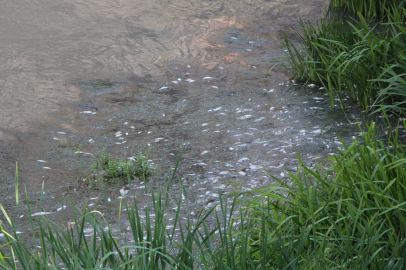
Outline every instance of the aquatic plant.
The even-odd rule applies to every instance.
[[[135,157],[127,159],[123,158],[113,159],[110,154],[106,153],[106,148],[103,148],[102,153],[96,157],[96,161],[92,164],[91,168],[93,172],[99,176],[96,180],[97,181],[102,178],[109,183],[115,183],[120,180],[124,180],[130,182],[135,177],[145,177],[149,176],[153,169],[153,166],[149,164],[149,150],[144,154],[140,153]]]

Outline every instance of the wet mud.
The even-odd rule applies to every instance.
[[[123,200],[131,204],[134,195],[139,206],[152,205],[150,189],[164,189],[179,155],[183,151],[177,174],[189,196],[183,203],[195,214],[219,203],[219,193],[227,196],[262,188],[276,183],[268,174],[287,181],[290,172],[295,172],[299,164],[297,154],[307,166],[322,166],[321,159],[332,154],[341,147],[340,136],[347,144],[360,134],[357,123],[365,122],[365,114],[359,111],[356,105],[349,102],[346,110],[332,109],[325,93],[321,90],[292,82],[290,73],[278,66],[266,76],[272,65],[270,61],[284,59],[279,39],[285,26],[295,27],[298,10],[303,17],[314,18],[319,15],[320,5],[307,7],[290,0],[284,3],[262,12],[258,18],[242,15],[236,20],[217,20],[215,30],[202,34],[200,57],[182,57],[160,60],[154,74],[116,73],[100,76],[75,76],[64,82],[65,88],[79,94],[76,101],[60,101],[50,117],[30,122],[28,129],[20,132],[14,130],[8,135],[12,139],[1,145],[2,171],[1,202],[13,217],[17,216],[14,192],[15,161],[19,162],[20,201],[25,199],[22,191],[26,188],[33,213],[48,212],[47,217],[63,225],[72,221],[71,199],[77,207],[100,211],[115,225],[121,198],[120,188],[129,190]],[[106,195],[111,200],[106,206],[99,183],[92,182],[90,167],[104,147],[114,157],[133,157],[150,149],[151,163],[159,172],[146,179],[135,179],[130,186],[123,182],[106,186]],[[176,208],[182,184],[175,179],[170,194]],[[204,9],[197,18],[204,20],[222,12],[220,6],[218,10]],[[27,207],[22,203],[19,222],[28,224]],[[126,219],[122,218],[122,227],[126,229]],[[46,192],[41,196],[42,185]]]

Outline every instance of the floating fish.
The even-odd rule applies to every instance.
[[[157,143],[163,140],[165,138],[157,138],[157,140],[156,138],[154,142]]]
[[[218,87],[216,86],[211,86],[211,88],[218,89]]]
[[[215,79],[212,77],[205,77],[202,79],[207,80]]]
[[[241,158],[239,161],[238,159],[238,163],[242,163],[241,162],[249,160],[249,158],[245,157]]]
[[[168,89],[168,87],[162,87],[158,90],[163,90]]]
[[[208,153],[210,151],[204,151],[200,154],[203,155],[204,155]]]
[[[38,162],[42,162],[43,163],[47,161],[42,160],[37,160]]]
[[[240,118],[241,119],[248,119],[254,117],[251,115],[245,115]]]
[[[53,212],[38,212],[33,214],[32,213],[31,217],[38,216],[47,215],[55,213]]]
[[[120,188],[120,193],[123,197],[124,196],[130,191],[128,190],[126,190],[123,188],[121,190]]]

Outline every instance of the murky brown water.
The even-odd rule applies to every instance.
[[[264,77],[271,66],[269,60],[281,60],[284,54],[279,50],[282,27],[295,26],[298,16],[314,20],[327,5],[328,0],[208,1],[154,1],[150,0],[88,1],[37,0],[21,2],[0,2],[0,46],[1,50],[0,83],[0,119],[1,203],[15,215],[14,178],[15,161],[19,161],[20,190],[25,184],[29,193],[33,212],[54,212],[53,218],[65,224],[71,220],[70,209],[60,212],[56,211],[71,198],[80,207],[88,205],[107,214],[100,191],[89,188],[82,180],[94,160],[93,156],[74,153],[81,147],[82,152],[99,154],[104,146],[114,156],[130,157],[152,146],[151,154],[153,162],[166,174],[174,164],[182,146],[184,151],[179,173],[189,194],[189,204],[198,209],[212,205],[217,201],[215,194],[220,188],[226,195],[236,189],[259,188],[272,184],[271,178],[257,169],[256,165],[284,179],[289,170],[294,170],[298,164],[295,151],[299,153],[307,165],[315,164],[318,158],[332,153],[339,144],[337,136],[344,136],[348,142],[358,129],[354,122],[364,116],[355,107],[351,107],[345,112],[331,109],[323,91],[296,86],[291,82],[286,85],[290,75],[281,69],[274,69],[268,78]],[[149,204],[150,197],[141,189],[142,181],[136,181],[128,196],[135,195],[141,204]],[[122,184],[108,187],[107,196],[112,199],[111,209],[117,209]],[[150,179],[149,183],[154,187],[165,187],[165,180]],[[46,189],[42,210],[39,203],[42,182]],[[174,198],[179,193],[180,185],[177,181],[172,189]],[[27,209],[22,208],[23,222],[27,217]],[[119,130],[123,136],[115,136]]]

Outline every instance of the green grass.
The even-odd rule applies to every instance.
[[[369,111],[375,106],[379,111],[382,104],[386,110],[399,113],[404,110],[406,88],[403,79],[406,72],[405,66],[406,56],[405,44],[406,40],[406,26],[403,20],[406,9],[402,8],[395,8],[389,13],[385,15],[385,22],[378,22],[366,18],[360,12],[352,18],[331,10],[315,25],[299,20],[301,31],[289,30],[298,42],[297,46],[284,34],[284,44],[287,49],[285,60],[290,64],[286,67],[298,81],[315,84],[324,87],[329,95],[331,105],[335,107],[335,99],[338,98],[341,108],[345,108],[348,99],[358,102],[360,108]],[[351,1],[355,6],[356,1]],[[344,1],[346,5],[350,2]]]
[[[367,17],[382,18],[391,14],[395,13],[398,9],[406,7],[405,1],[401,0],[332,0],[332,3],[337,7],[343,7],[355,13],[360,13]]]
[[[355,140],[336,155],[329,160],[329,169],[311,169],[302,164],[297,173],[291,175],[287,182],[273,178],[279,184],[256,191],[257,197],[240,197],[236,195],[230,204],[220,196],[219,208],[215,206],[207,211],[199,213],[195,221],[189,214],[181,216],[182,195],[188,200],[186,191],[183,187],[178,199],[170,197],[170,188],[175,179],[180,157],[164,192],[151,190],[153,207],[141,210],[135,198],[127,207],[127,219],[130,225],[131,237],[121,235],[121,231],[114,233],[100,212],[78,209],[73,205],[74,226],[70,229],[59,226],[44,218],[30,218],[31,230],[37,230],[31,245],[24,235],[18,234],[12,219],[0,205],[7,222],[0,224],[6,240],[0,248],[0,266],[5,269],[223,269],[406,269],[406,153],[400,139],[405,137],[405,129],[396,128],[384,141],[377,138],[375,125],[373,121],[362,133],[362,142]],[[167,211],[175,206],[177,210],[173,219],[172,228],[168,227]],[[95,232],[91,237],[85,237],[84,229],[90,224]],[[29,203],[26,195],[28,211]],[[145,219],[141,218],[142,211]]]

